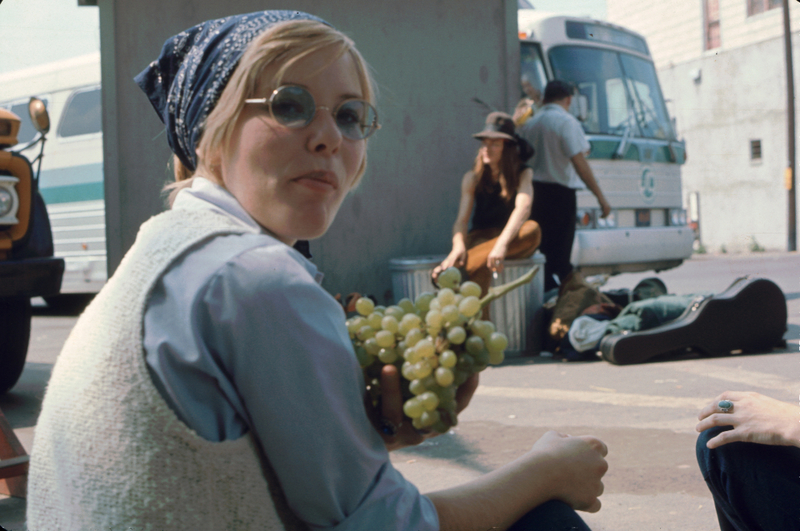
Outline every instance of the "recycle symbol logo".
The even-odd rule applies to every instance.
[[[652,203],[655,195],[655,177],[653,173],[649,168],[645,168],[642,173],[640,181],[640,192],[646,203]]]

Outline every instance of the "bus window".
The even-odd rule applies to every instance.
[[[620,54],[622,66],[628,81],[629,90],[633,98],[638,122],[643,131],[643,136],[650,138],[668,139],[674,137],[659,87],[655,71],[651,63],[642,59],[624,54]]]
[[[544,66],[540,49],[538,45],[531,43],[522,43],[521,48],[521,66],[520,70],[521,80],[521,97],[532,99],[537,105],[541,104],[544,88],[547,82],[546,72]]]
[[[58,129],[58,136],[63,138],[102,132],[101,111],[101,94],[99,86],[91,89],[76,92],[72,94],[67,103]]]
[[[583,124],[586,133],[636,136],[648,138],[667,139],[673,137],[657,81],[655,70],[651,62],[624,53],[579,46],[558,46],[548,51],[555,78],[570,80],[576,83],[581,93],[587,96],[589,103],[589,117]]]
[[[35,137],[37,133],[29,117],[28,101],[23,102],[17,103],[9,107],[9,110],[15,114],[20,118],[21,123],[17,138],[19,144],[30,142]]]

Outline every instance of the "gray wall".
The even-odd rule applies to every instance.
[[[517,79],[518,51],[515,0],[350,0],[346,2],[294,0],[290,7],[319,15],[352,37],[373,69],[379,88],[379,112],[383,128],[370,140],[368,168],[361,185],[346,199],[331,229],[323,238],[310,242],[314,261],[325,274],[324,287],[333,294],[355,291],[374,294],[382,303],[390,298],[391,277],[387,261],[396,256],[449,253],[451,229],[458,205],[460,178],[472,163],[478,144],[470,135],[482,128],[486,110],[471,101],[474,96],[502,110],[512,109],[518,95]],[[165,207],[160,189],[171,176],[166,166],[170,155],[159,119],[131,79],[157,56],[166,38],[203,20],[269,8],[286,8],[285,2],[242,0],[224,2],[143,0],[132,2],[100,0],[101,39],[104,98],[104,151],[110,272],[133,242],[139,224]]]

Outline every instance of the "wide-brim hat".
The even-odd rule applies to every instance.
[[[503,112],[496,111],[491,113],[487,116],[484,129],[480,132],[472,135],[476,139],[494,138],[499,138],[512,141],[517,142],[515,135],[515,125],[512,117],[508,114]]]

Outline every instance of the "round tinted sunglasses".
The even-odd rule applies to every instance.
[[[284,85],[274,90],[269,98],[260,98],[246,99],[244,103],[266,105],[273,119],[282,125],[291,128],[302,128],[308,125],[313,120],[317,110],[324,109],[331,112],[330,108],[316,105],[313,97],[305,88],[294,85]],[[361,140],[368,137],[381,127],[378,122],[376,109],[367,101],[358,99],[347,99],[334,108],[331,113],[338,128],[344,137],[354,140]]]

